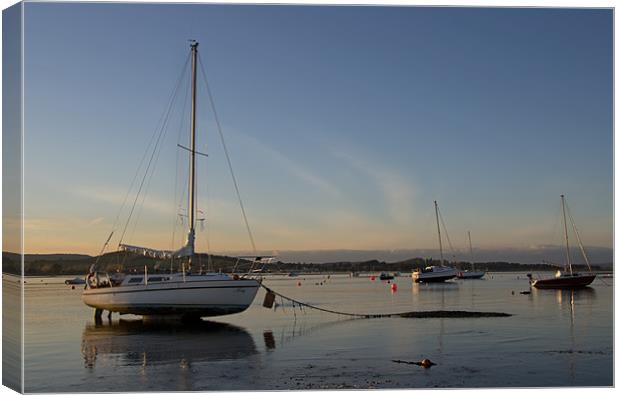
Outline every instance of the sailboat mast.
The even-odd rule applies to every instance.
[[[190,157],[189,198],[188,210],[189,228],[189,238],[188,243],[191,249],[191,254],[189,258],[190,269],[194,252],[195,228],[195,164],[196,160],[195,156],[196,150],[196,129],[196,76],[197,54],[198,42],[193,41],[190,46],[191,47],[192,63],[192,74],[191,78],[192,88],[191,115],[190,153]]]
[[[440,260],[440,265],[443,265],[443,260],[444,262],[443,255],[442,242],[441,237],[439,219],[438,206],[437,201],[434,201],[436,218],[437,226],[437,231],[439,244],[440,256],[441,262]]]
[[[567,262],[568,267],[571,274],[572,274],[572,266],[570,256],[569,242],[568,238],[567,225],[566,216],[565,203],[565,199],[564,195],[561,195],[562,206],[565,235],[566,248]]]
[[[474,264],[473,251],[471,239],[470,231],[467,231],[469,243],[470,254],[472,261],[471,263],[472,267],[472,271],[474,271]]]

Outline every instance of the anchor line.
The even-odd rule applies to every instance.
[[[507,317],[512,315],[507,313],[489,312],[451,311],[440,310],[432,311],[420,311],[393,313],[388,313],[368,314],[345,312],[323,308],[299,301],[295,299],[291,298],[273,290],[261,283],[260,285],[268,292],[280,297],[283,300],[287,300],[293,303],[293,311],[296,318],[295,309],[295,305],[324,312],[339,315],[364,319],[377,318],[401,317],[406,318],[457,318],[480,317]]]
[[[263,287],[266,291],[274,294],[278,296],[283,300],[288,300],[294,304],[316,310],[333,314],[353,317],[366,318],[371,318],[376,317],[373,315],[356,313],[342,312],[323,308],[311,305],[307,303],[301,302],[292,298],[286,296],[273,290],[261,283],[261,287]]]

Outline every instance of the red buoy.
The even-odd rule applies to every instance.
[[[392,292],[396,292],[397,290],[397,285],[396,283],[392,283],[391,286],[391,290]]]
[[[301,281],[298,281],[297,284],[297,286],[301,286]]]
[[[370,279],[371,281],[375,281],[375,276],[371,276]]]

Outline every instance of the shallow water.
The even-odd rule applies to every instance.
[[[283,277],[267,277],[264,283],[278,292],[321,307],[350,312],[377,313],[440,309],[507,312],[514,316],[499,318],[416,318],[349,319],[287,305],[270,310],[262,307],[264,291],[260,291],[251,307],[245,313],[213,319],[200,325],[147,325],[128,315],[95,326],[92,316],[93,312],[80,301],[81,286],[73,290],[63,284],[64,278],[29,278],[25,287],[25,391],[32,392],[174,390],[251,390],[325,388],[376,388],[600,386],[613,386],[613,289],[610,279],[596,280],[591,287],[577,291],[533,290],[528,296],[518,293],[528,289],[525,273],[490,273],[484,280],[461,280],[448,284],[414,284],[408,276],[396,277],[397,291],[392,293],[388,283],[366,277],[352,278],[346,275]],[[391,360],[418,361],[427,358],[438,364],[427,370],[414,365],[396,363]]]

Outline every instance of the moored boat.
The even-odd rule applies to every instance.
[[[538,279],[532,280],[532,284],[535,288],[544,289],[573,288],[585,287],[591,284],[596,277],[596,274],[585,274],[574,272],[567,272],[558,270],[553,278]]]
[[[584,260],[589,270],[589,273],[579,273],[573,270],[569,245],[567,219],[566,216],[567,212],[565,200],[565,196],[561,194],[562,209],[565,241],[566,253],[566,262],[564,270],[558,270],[553,278],[533,279],[530,273],[528,276],[531,286],[541,289],[576,288],[586,287],[592,283],[596,277],[596,274],[592,273],[591,267],[580,237],[572,217],[569,211],[569,217]]]
[[[412,277],[413,281],[418,282],[442,282],[457,277],[457,270],[451,267],[441,266],[430,266],[420,270],[412,273]]]
[[[472,270],[459,271],[457,274],[457,278],[462,279],[481,279],[485,274],[485,272],[479,271],[475,271],[475,265],[473,257],[473,250],[471,240],[471,235],[469,230],[468,235],[470,254],[472,260],[471,267],[472,265]]]
[[[457,270],[452,267],[443,266],[444,259],[443,258],[443,250],[439,217],[439,210],[437,201],[434,201],[435,210],[437,227],[437,232],[439,245],[440,259],[441,266],[429,266],[421,270],[419,269],[413,272],[412,273],[412,280],[417,283],[422,282],[442,282],[454,278],[457,274]]]
[[[379,277],[381,281],[382,280],[390,280],[394,279],[394,275],[385,272],[381,272]]]
[[[465,271],[461,271],[457,273],[457,278],[462,279],[480,279],[485,276],[485,272],[475,271],[471,271],[467,270]]]
[[[196,83],[198,51],[198,42],[192,41],[190,46],[191,52],[191,91],[190,148],[178,146],[189,152],[189,159],[187,223],[188,231],[185,244],[176,251],[167,251],[135,246],[122,243],[124,230],[118,245],[120,251],[178,263],[182,268],[180,272],[172,273],[172,266],[169,274],[149,273],[145,265],[144,274],[129,274],[115,273],[111,275],[96,270],[98,261],[92,266],[86,279],[86,287],[81,297],[85,304],[95,309],[95,317],[100,318],[102,311],[149,316],[163,316],[185,318],[194,318],[216,316],[242,312],[249,307],[254,299],[260,285],[260,279],[220,273],[192,273],[192,263],[197,263],[195,251],[196,223],[201,220],[196,219],[196,154],[205,155],[196,151]],[[103,245],[101,257],[113,234],[114,230]],[[139,188],[134,201],[138,201],[140,190]],[[154,145],[152,156],[156,151],[158,145]],[[256,258],[255,263],[259,263],[261,258]],[[248,270],[251,274],[254,263]],[[148,174],[148,167],[143,181]]]
[[[68,279],[63,282],[67,285],[82,285],[86,283],[86,282],[83,278],[77,277],[73,278],[75,279]]]
[[[196,275],[177,273],[166,275],[154,274],[148,275],[126,275],[120,284],[113,286],[107,273],[96,273],[88,283],[87,288],[81,297],[85,304],[94,308],[124,314],[132,314],[145,316],[156,315],[178,316],[179,318],[206,317],[238,313],[247,309],[252,302],[258,290],[259,282],[254,279],[246,279],[219,273]]]

